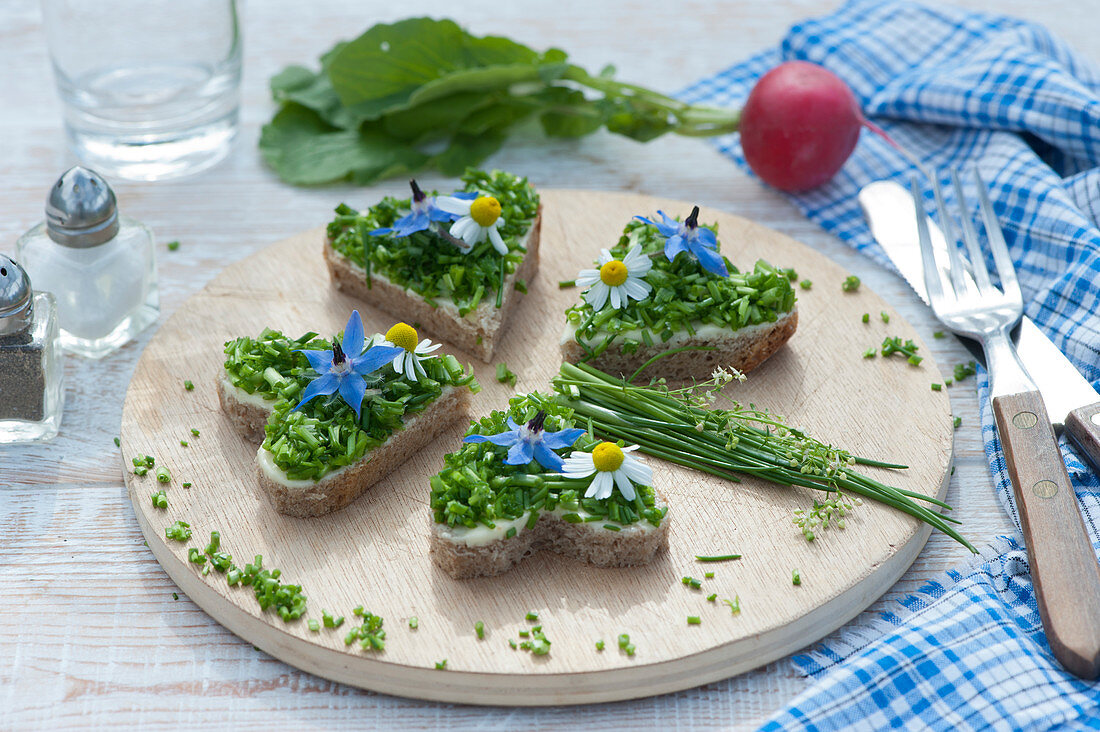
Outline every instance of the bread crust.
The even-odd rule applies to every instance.
[[[320,516],[345,507],[378,481],[427,445],[449,426],[467,414],[469,401],[468,388],[447,386],[437,399],[424,409],[406,420],[404,429],[393,433],[385,442],[350,465],[328,474],[319,481],[294,481],[292,485],[271,479],[260,466],[263,448],[258,448],[256,471],[259,485],[279,513],[299,517]]]
[[[791,338],[797,328],[798,312],[796,307],[773,322],[741,328],[720,339],[706,338],[698,336],[677,339],[647,347],[643,346],[633,353],[624,353],[614,344],[597,357],[585,362],[609,374],[629,376],[650,358],[670,349],[693,346],[712,346],[715,351],[688,350],[662,358],[654,367],[654,373],[673,381],[708,378],[717,366],[732,367],[746,373],[757,367]],[[561,344],[563,360],[573,363],[582,361],[585,350],[573,339]]]
[[[624,567],[648,564],[668,546],[669,514],[665,515],[659,527],[644,528],[639,524],[624,525],[619,532],[604,529],[601,522],[571,523],[563,520],[557,513],[543,512],[533,528],[520,527],[514,537],[497,539],[482,546],[470,546],[456,539],[449,526],[434,522],[430,516],[430,554],[436,565],[455,579],[495,576],[509,570],[529,555],[544,549],[599,567]],[[663,496],[657,492],[657,506],[668,506]]]
[[[522,294],[513,286],[518,278],[530,283],[538,272],[542,210],[541,203],[526,238],[526,255],[516,270],[505,278],[502,307],[497,308],[494,300],[484,300],[467,316],[461,317],[452,301],[441,299],[434,308],[420,295],[397,284],[377,273],[372,273],[371,288],[367,286],[365,269],[335,249],[331,238],[326,235],[323,246],[323,254],[333,283],[336,288],[377,308],[402,321],[415,323],[438,338],[489,363],[497,343],[506,331],[510,313]]]
[[[236,393],[236,388],[224,378],[218,381],[218,392],[219,400],[222,410],[229,418],[234,427],[242,437],[252,442],[262,443],[265,438],[265,426],[272,412],[271,406],[263,407],[240,400]]]

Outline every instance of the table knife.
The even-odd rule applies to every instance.
[[[1095,469],[1100,473],[1100,395],[1064,355],[1038,328],[1026,314],[1022,319],[1016,337],[1017,353],[1037,385],[1047,408],[1051,423],[1056,432],[1064,431]],[[876,181],[864,187],[857,197],[873,234],[904,278],[923,301],[928,302],[924,284],[922,263],[912,197],[904,187],[891,181]],[[929,219],[929,229],[938,261],[946,261],[946,243],[940,229]],[[980,346],[975,342],[963,339],[968,348],[984,363]]]

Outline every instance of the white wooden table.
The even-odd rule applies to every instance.
[[[752,727],[799,692],[805,684],[785,660],[734,679],[663,697],[597,706],[515,710],[430,704],[359,691],[310,676],[271,658],[226,631],[176,590],[144,545],[123,487],[116,437],[125,387],[149,334],[102,362],[67,360],[66,411],[60,437],[45,445],[0,448],[0,727],[233,725],[238,726],[467,728],[690,727]],[[263,165],[255,148],[260,125],[272,114],[266,79],[290,62],[310,64],[338,39],[353,37],[374,22],[412,15],[451,16],[477,33],[504,33],[537,47],[560,46],[589,69],[615,63],[622,78],[670,91],[778,41],[790,23],[837,7],[836,0],[589,2],[583,0],[378,3],[265,0],[248,4],[244,14],[245,62],[241,135],[230,158],[217,168],[190,179],[154,184],[116,183],[122,211],[153,226],[161,241],[180,240],[178,252],[158,251],[163,316],[169,314],[227,264],[292,233],[321,224],[340,200],[359,205],[405,187],[393,180],[367,190],[348,187],[301,189],[281,184]],[[919,328],[942,366],[970,359],[954,339],[932,340],[933,318],[903,282],[804,220],[781,195],[758,184],[701,141],[665,138],[643,145],[602,133],[577,143],[520,138],[490,161],[500,167],[529,174],[535,185],[636,191],[684,199],[737,212],[811,244],[855,273]],[[42,217],[46,190],[73,161],[65,148],[37,2],[6,0],[0,7],[0,251],[11,252],[18,235]],[[957,470],[947,496],[975,544],[1012,530],[992,490],[980,437],[973,379],[951,390],[952,407],[964,422],[956,434]],[[1092,9],[1071,0],[970,0],[964,4],[1040,20],[1080,48],[1093,52],[1098,23]],[[967,556],[965,549],[935,533],[910,571],[869,612],[874,612]]]

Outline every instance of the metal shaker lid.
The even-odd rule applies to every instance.
[[[0,254],[0,337],[11,335],[25,331],[32,325],[34,315],[33,311],[32,292],[30,279],[20,265],[5,255]]]
[[[75,248],[85,248],[97,246],[113,239],[119,228],[116,196],[104,179],[95,172],[80,166],[75,166],[63,174],[52,187],[46,203],[47,233],[52,240],[62,245]]]

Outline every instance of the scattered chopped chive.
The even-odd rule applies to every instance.
[[[513,639],[508,639],[508,642],[510,646],[513,650],[518,648],[516,641]]]
[[[877,352],[874,347],[871,347],[864,351],[862,355],[864,359],[868,359],[876,357]]]
[[[933,337],[937,339],[941,339],[945,337],[945,333],[942,331],[938,330],[933,332]]]
[[[509,528],[505,534],[505,538],[508,539],[513,538],[517,532],[516,527],[509,527]]]
[[[952,378],[947,378],[944,380],[944,384],[949,387],[955,382]]]
[[[185,489],[189,489],[193,484],[190,482],[183,482],[181,486]]]
[[[155,458],[149,455],[143,456],[143,461],[146,467],[153,468],[155,465]]]
[[[120,438],[116,436],[113,440],[116,447],[120,447]]]
[[[138,476],[145,476],[148,472],[148,468],[143,465],[134,468],[133,473]]]
[[[514,388],[517,378],[516,374],[511,371],[504,362],[496,363],[496,380],[500,383],[507,383]]]
[[[194,385],[192,381],[190,380],[184,380],[183,384],[186,391],[191,391],[194,389]]]
[[[338,628],[344,623],[344,617],[342,616],[335,617],[322,609],[322,621],[325,628]]]
[[[158,482],[165,483],[169,483],[171,480],[171,475],[169,471],[166,467],[162,466],[156,469],[156,478]]]
[[[804,290],[809,290],[812,288],[813,284],[811,280],[806,279],[799,282],[799,286]]]
[[[717,597],[717,593],[713,593],[709,595],[708,595],[706,599],[709,602],[715,602]]]
[[[617,639],[618,645],[620,649],[624,649],[630,642],[630,636],[627,634],[620,634]]]
[[[363,605],[357,605],[353,610],[353,615],[356,617],[363,617],[364,609]]]
[[[519,637],[526,638],[530,637],[530,632],[525,630],[522,630],[518,632]]]
[[[681,578],[682,584],[689,586],[693,589],[699,589],[701,586],[701,581],[695,578],[689,576],[685,576]]]
[[[523,294],[527,294],[528,290],[527,288],[527,284],[524,279],[517,278],[514,282],[514,289],[522,293]]]
[[[308,619],[308,627],[310,631],[314,632],[318,632],[320,628],[320,625],[316,619]]]
[[[861,319],[864,324],[869,323],[870,318],[869,313],[864,313]]]
[[[741,608],[740,603],[739,596],[735,596],[734,600],[724,599],[722,602],[730,607],[731,614],[737,614],[741,612]]]
[[[914,355],[907,358],[908,363],[912,366],[919,366],[923,359],[923,357]]]
[[[854,275],[849,275],[842,284],[842,290],[845,292],[855,292],[859,287],[861,283],[860,278]]]
[[[183,447],[188,447],[189,445],[189,443],[188,442],[184,440],[180,440],[180,445]]]
[[[200,436],[200,432],[199,430],[195,428],[191,428],[190,431],[192,435],[196,437]]]
[[[164,489],[151,494],[151,500],[152,504],[155,508],[164,509],[168,508],[168,503]]]
[[[408,625],[410,629],[414,630],[418,628],[418,620],[417,616],[413,616],[409,618]]]
[[[960,427],[962,423],[962,421],[961,417],[955,416],[953,422],[954,428],[956,429]]]
[[[575,280],[566,280],[564,281],[559,281],[557,286],[561,289],[570,288],[575,287]]]
[[[883,323],[887,324],[890,322],[890,318],[889,314],[884,311],[880,311],[880,316],[882,320]]]
[[[787,277],[789,281],[795,281],[798,279],[798,275],[796,271],[792,268],[780,268],[778,271],[783,274]]]
[[[725,555],[696,555],[695,557],[697,561],[704,562],[719,562],[724,561],[737,560],[742,558],[742,554],[729,554]]]
[[[801,578],[799,570],[796,568],[792,570],[792,585],[801,585]]]
[[[604,640],[600,639],[595,644],[596,650],[601,652],[605,649],[605,644]]]
[[[957,382],[962,381],[971,376],[976,374],[976,362],[972,360],[967,363],[961,363],[954,366],[954,380]]]
[[[209,574],[211,568],[211,565],[204,565],[201,574],[204,576],[210,575]]]
[[[165,529],[166,538],[180,542],[186,541],[190,539],[192,534],[189,524],[178,519],[174,524]]]
[[[178,240],[175,240],[167,242],[166,247],[168,251],[176,251],[180,248],[180,243]]]
[[[701,622],[700,616],[687,616],[687,625],[699,625]]]
[[[178,602],[179,597],[178,593],[174,592],[172,594],[173,600],[177,600]]]
[[[537,621],[539,617],[538,613],[535,611],[529,611],[525,617],[527,621]]]
[[[483,621],[475,621],[474,628],[478,639],[484,639],[485,635],[484,625]]]
[[[950,475],[954,475],[955,473],[955,467],[953,464],[951,467]]]
[[[444,659],[435,663],[435,669],[440,670],[446,669],[447,663],[447,659]]]
[[[936,391],[938,392],[942,390],[942,384],[938,383],[931,383],[930,387],[932,391]]]
[[[713,571],[709,571],[704,574],[704,578],[706,579],[710,579],[714,578],[715,573]]]
[[[206,563],[206,556],[196,547],[190,547],[188,554],[188,558],[190,562],[201,565]]]

